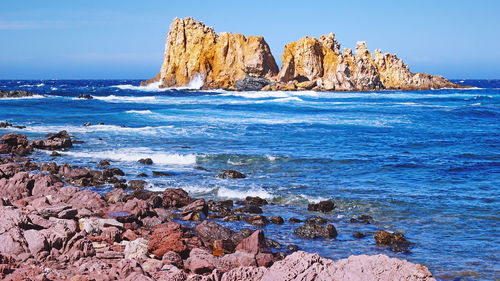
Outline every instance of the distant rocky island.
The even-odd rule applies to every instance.
[[[441,76],[436,76],[423,73],[412,73],[407,65],[395,55],[377,50],[372,54],[367,49],[366,42],[357,42],[354,54],[351,49],[340,50],[340,43],[336,41],[333,33],[316,38],[307,36],[286,45],[282,57],[283,64],[280,71],[268,45],[262,36],[247,36],[225,32],[216,34],[213,28],[191,18],[180,19],[176,18],[172,23],[167,36],[164,59],[160,72],[154,78],[142,82],[141,86],[159,82],[160,88],[187,86],[192,80],[202,80],[204,89],[253,90],[271,91],[276,90],[353,91],[392,90],[424,90],[444,88],[463,88],[464,86],[453,83]]]

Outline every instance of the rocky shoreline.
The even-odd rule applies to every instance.
[[[247,36],[225,32],[216,34],[213,28],[191,18],[180,19],[176,18],[172,23],[166,39],[164,60],[160,72],[152,79],[141,82],[142,86],[158,82],[160,87],[202,87],[202,89],[219,89],[249,91],[305,90],[322,91],[359,91],[394,90],[424,90],[446,88],[464,88],[468,87],[453,83],[441,76],[435,76],[424,73],[412,73],[407,65],[394,54],[382,53],[379,49],[370,54],[364,41],[357,42],[354,55],[351,49],[340,50],[340,44],[333,33],[316,38],[307,36],[286,45],[282,57],[283,64],[280,71],[264,38],[260,36]]]
[[[266,237],[261,227],[269,223],[279,224],[288,223],[278,216],[266,217],[261,215],[263,205],[268,204],[266,200],[256,197],[248,197],[242,201],[207,201],[202,198],[192,198],[183,189],[167,189],[162,192],[144,191],[145,182],[138,180],[126,182],[120,169],[111,167],[107,160],[100,161],[99,170],[46,163],[37,163],[27,157],[36,149],[53,150],[70,149],[73,145],[72,137],[63,131],[47,135],[45,139],[29,141],[24,135],[13,133],[5,135],[0,138],[0,260],[0,278],[6,280],[239,280],[434,280],[427,267],[382,255],[368,256],[354,256],[334,262],[314,254],[298,251],[299,247],[295,245],[282,246]],[[337,234],[336,226],[317,216],[306,218],[303,224],[295,229],[294,235],[308,239],[334,238]],[[376,232],[374,238],[378,244],[389,247],[395,251],[406,251],[411,244],[402,235],[381,230]],[[326,213],[336,208],[330,200],[307,206],[309,210]],[[246,228],[234,231],[216,222],[231,220],[254,226],[257,230]],[[114,185],[114,189],[104,195],[77,186],[101,186],[105,184]],[[230,169],[217,176],[223,178],[236,179],[246,176]],[[355,218],[358,222],[369,221],[370,216]],[[140,159],[146,166],[149,159]]]

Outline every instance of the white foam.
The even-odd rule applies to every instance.
[[[44,133],[51,133],[60,131],[65,130],[71,133],[80,133],[82,134],[96,132],[104,132],[125,133],[129,133],[145,135],[155,135],[161,133],[166,133],[172,130],[173,126],[172,125],[166,126],[150,127],[152,126],[140,127],[123,127],[115,125],[103,125],[81,126],[67,126],[47,125],[42,126],[28,126],[24,129],[22,129],[23,132]],[[13,130],[17,130],[14,127]]]
[[[58,88],[56,87],[51,87],[51,90],[54,91],[58,90]]]
[[[35,86],[37,87],[41,87],[46,85],[44,83],[40,83]]]
[[[110,87],[113,87],[118,88],[124,90],[147,91],[145,92],[161,92],[169,90],[168,88],[159,88],[160,82],[153,82],[155,83],[151,83],[145,86],[135,86],[130,84],[114,85]]]
[[[149,110],[129,110],[127,111],[126,112],[126,113],[133,114],[153,114],[153,112]]]
[[[107,102],[118,103],[151,103],[156,101],[156,97],[152,96],[145,96],[141,97],[135,96],[119,96],[111,95],[109,96],[94,96],[95,99]]]
[[[257,196],[264,199],[269,199],[273,198],[273,195],[261,188],[252,188],[248,190],[237,190],[224,187],[220,187],[217,192],[217,197],[221,198],[236,199],[244,199],[248,196]]]
[[[221,94],[223,96],[231,96],[249,98],[255,99],[266,98],[286,98],[291,96],[286,92],[282,91],[246,91],[244,92],[229,92]]]
[[[99,151],[88,152],[90,151],[81,152],[71,151],[61,153],[61,154],[79,158],[109,159],[115,161],[132,162],[136,162],[141,159],[146,158],[151,158],[156,165],[175,165],[184,166],[196,164],[196,154],[188,154],[168,153],[160,151],[154,151],[145,147],[140,147],[138,148],[117,149],[113,150]]]
[[[0,98],[0,102],[2,100],[11,100],[28,99],[35,99],[46,98],[45,96],[41,95],[32,95],[34,96],[17,97],[12,97]]]
[[[175,87],[169,89],[188,90],[198,90],[202,88],[204,84],[204,79],[206,78],[202,75],[198,73],[196,73],[187,85],[183,86]]]

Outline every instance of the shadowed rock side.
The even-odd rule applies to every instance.
[[[388,89],[419,90],[446,88],[461,88],[465,86],[455,84],[440,76],[434,76],[424,73],[411,73],[408,66],[397,56],[377,50],[372,54],[367,50],[365,42],[358,42],[354,53],[349,49],[340,50],[340,44],[336,41],[333,33],[321,36],[319,39],[306,37],[286,45],[282,57],[283,64],[280,72],[268,46],[263,37],[246,36],[225,32],[216,34],[213,29],[191,18],[180,19],[176,18],[171,25],[165,48],[165,58],[160,71],[156,77],[141,83],[142,86],[159,81],[160,87],[168,87],[185,86],[196,81],[203,84],[203,89],[221,88],[235,90],[280,90],[361,91]]]
[[[146,81],[142,84],[160,81],[160,87],[184,86],[194,79],[204,79],[204,88],[233,88],[236,82],[245,78],[246,74],[252,76],[270,78],[276,75],[279,70],[267,44],[263,37],[249,36],[247,39],[244,35],[225,32],[216,34],[213,29],[191,18],[180,19],[176,18],[171,25],[165,48],[165,58],[158,76],[151,80]]]

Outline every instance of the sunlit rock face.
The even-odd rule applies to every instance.
[[[202,80],[204,88],[210,89],[215,88],[233,88],[236,81],[244,79],[246,75],[270,79],[276,75],[279,70],[267,44],[263,37],[251,36],[247,37],[243,35],[226,32],[216,34],[213,29],[191,18],[180,19],[176,18],[172,23],[166,41],[164,60],[160,72],[157,77],[144,83],[160,82],[160,87],[184,86],[195,80]]]

